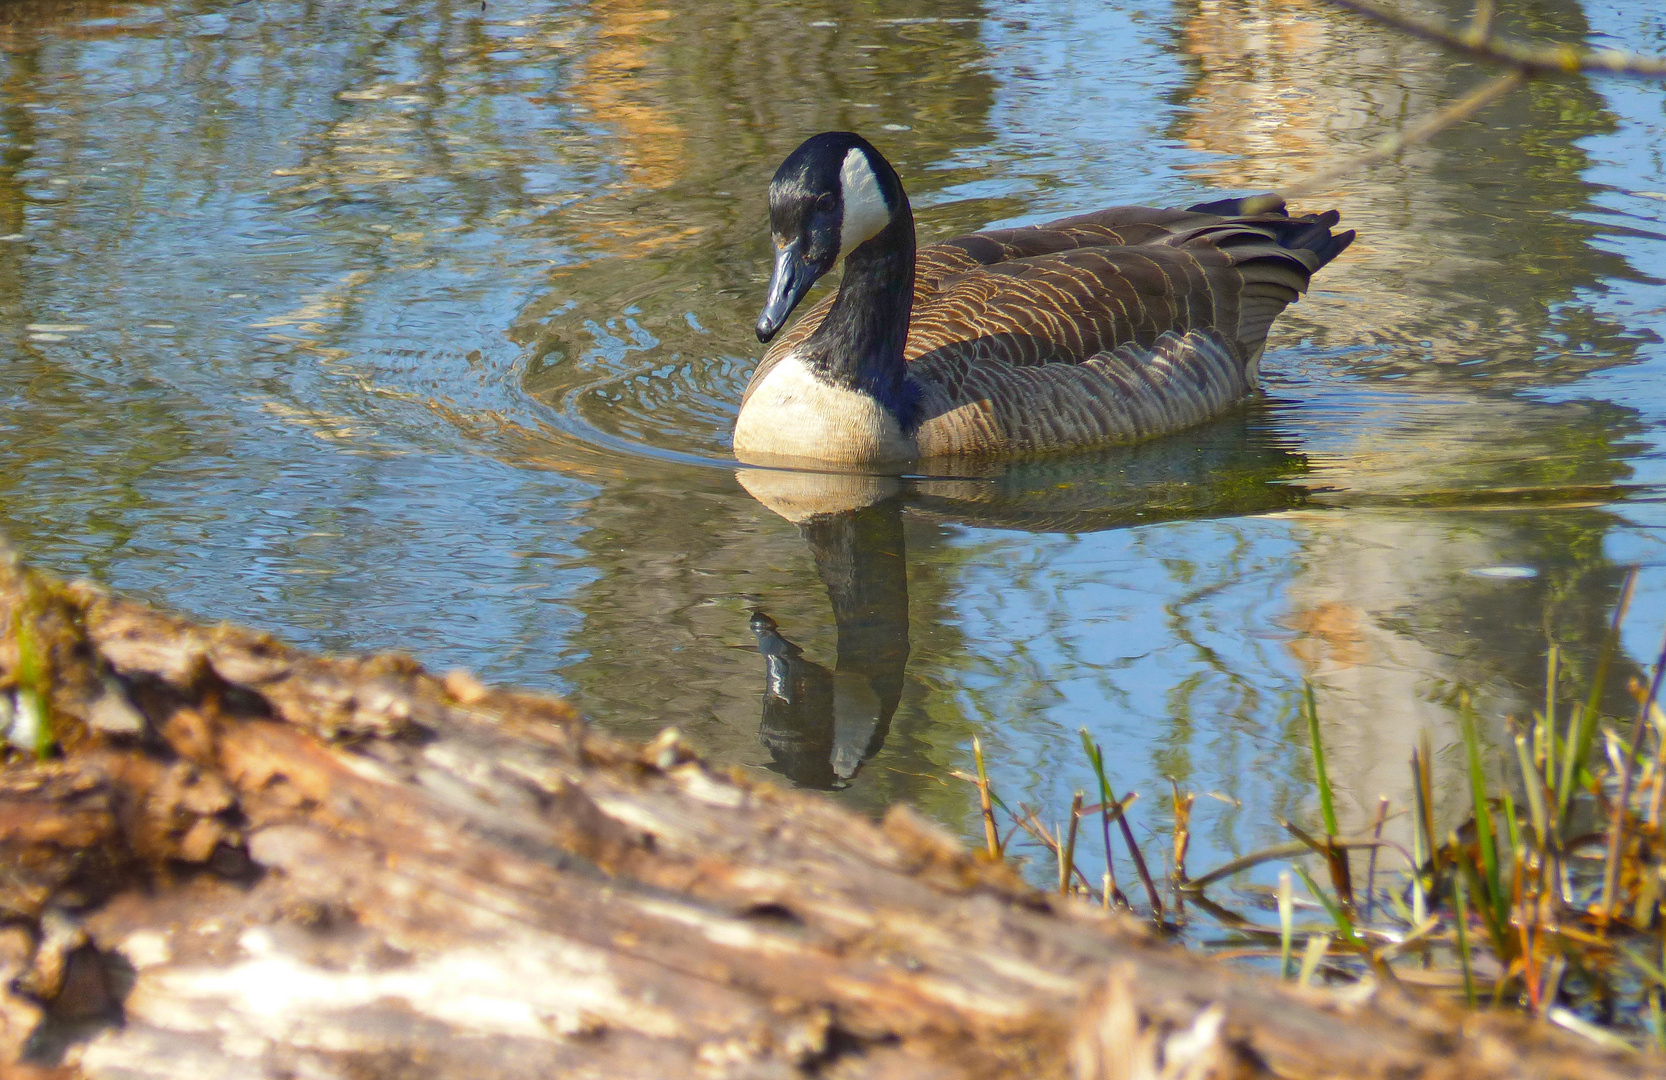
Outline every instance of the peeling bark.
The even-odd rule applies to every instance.
[[[246,629],[198,625],[80,584],[60,584],[0,557],[0,693],[15,719],[30,694],[45,703],[62,754],[42,764],[16,752],[0,772],[0,1061],[11,1075],[102,1078],[385,1077],[1015,1078],[1348,1077],[1637,1077],[1653,1066],[1516,1017],[1467,1015],[1385,989],[1368,996],[1297,990],[1167,947],[1130,922],[1037,892],[903,806],[874,823],[811,794],[790,792],[702,763],[670,732],[642,747],[594,733],[560,701],[482,686],[462,672],[436,678],[405,657],[329,658],[306,655]]]

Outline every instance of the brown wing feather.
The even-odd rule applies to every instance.
[[[918,363],[923,392],[922,421],[916,437],[920,455],[1038,453],[1137,441],[1190,427],[1217,415],[1250,392],[1254,381],[1235,344],[1216,329],[1163,333],[1148,347],[1130,343],[1093,355],[1080,363],[1018,364],[941,352]]]
[[[1129,343],[1148,346],[1165,331],[1219,330],[1249,358],[1258,356],[1273,318],[1305,289],[1310,275],[1324,261],[1320,253],[1279,243],[1295,228],[1317,224],[1271,217],[1229,220],[1215,218],[1135,244],[1086,244],[977,266],[939,277],[924,295],[918,287],[906,352],[911,361],[950,350],[972,358],[1022,364],[1080,361]],[[1045,239],[1080,238],[1079,231],[1047,233]]]
[[[922,454],[971,451],[1002,434],[1017,443],[988,443],[987,449],[1053,448],[1143,437],[1171,430],[1205,401],[1230,391],[1226,404],[1247,392],[1272,319],[1306,289],[1310,275],[1345,246],[1352,234],[1330,235],[1335,213],[1289,218],[1280,213],[1233,217],[1187,210],[1118,207],[1024,228],[985,231],[922,247],[917,254],[914,306],[905,353],[912,371],[926,384],[944,383],[932,397],[938,414],[962,417],[939,425],[944,443],[933,451],[922,429]],[[819,326],[834,298],[830,294],[804,314],[772,347],[753,375],[747,396],[780,357],[789,353]],[[986,413],[964,412],[979,393],[990,403]],[[1195,423],[1226,406],[1222,403],[1187,423]],[[1184,388],[1203,379],[1197,394]]]

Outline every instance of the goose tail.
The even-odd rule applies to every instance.
[[[1281,247],[1310,251],[1317,257],[1313,268],[1315,272],[1329,263],[1346,249],[1357,235],[1353,229],[1335,233],[1330,231],[1340,220],[1339,212],[1333,209],[1320,214],[1304,216],[1295,220],[1307,223],[1307,227],[1295,233],[1280,236]]]
[[[1331,229],[1340,222],[1340,213],[1334,210],[1291,217],[1284,199],[1272,192],[1200,203],[1185,208],[1189,212],[1225,217],[1278,217],[1288,219],[1291,226],[1280,226],[1275,229],[1276,242],[1285,249],[1311,252],[1315,257],[1309,272],[1315,272],[1332,261],[1350,245],[1356,234],[1353,229],[1332,234]]]

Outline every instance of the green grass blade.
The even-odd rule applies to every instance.
[[[1422,821],[1425,829],[1426,853],[1430,861],[1434,880],[1438,880],[1442,867],[1442,853],[1434,832],[1435,827],[1433,793],[1433,756],[1429,732],[1425,727],[1419,734],[1419,754],[1417,774],[1415,780],[1422,805]]]
[[[1507,850],[1514,851],[1522,848],[1522,840],[1516,807],[1513,798],[1508,790],[1501,790],[1500,796],[1505,818],[1506,828]]]
[[[1549,645],[1547,652],[1545,703],[1543,715],[1538,718],[1537,747],[1544,758],[1542,773],[1546,787],[1553,787],[1555,783],[1557,762],[1556,757],[1556,690],[1558,677],[1559,647],[1554,642]]]
[[[1280,872],[1278,887],[1278,911],[1280,923],[1281,947],[1281,963],[1280,970],[1281,978],[1288,979],[1291,975],[1291,967],[1294,921],[1294,903],[1292,878],[1289,872]]]
[[[1090,737],[1086,727],[1080,729],[1079,734],[1085,751],[1095,772],[1099,790],[1100,801],[1102,806],[1113,802],[1100,748]]]
[[[1565,826],[1569,807],[1574,788],[1575,777],[1583,759],[1583,754],[1575,747],[1585,742],[1582,730],[1585,725],[1585,710],[1583,704],[1576,702],[1570,710],[1567,737],[1562,743],[1561,769],[1558,775],[1555,792],[1556,806],[1556,825],[1559,832]]]
[[[1160,897],[1124,812],[1120,812],[1114,817],[1127,846],[1137,874],[1146,892],[1155,919],[1161,922],[1163,909]],[[1100,788],[1102,809],[1116,804],[1103,767],[1102,755],[1097,745],[1092,743],[1085,728],[1080,731],[1084,746],[1094,767]],[[1110,816],[1101,816],[1106,835],[1107,866],[1111,864],[1111,855],[1108,836]]]
[[[1476,902],[1475,913],[1486,928],[1494,949],[1500,959],[1507,962],[1516,955],[1518,942],[1513,934],[1508,915],[1508,897],[1502,914],[1495,910],[1493,906],[1485,902]],[[1471,897],[1484,897],[1487,888],[1483,868],[1460,854],[1455,856],[1454,881],[1461,878],[1466,881]],[[1455,853],[1460,851],[1456,835],[1451,835],[1448,842]]]
[[[1549,847],[1548,825],[1541,774],[1535,766],[1526,733],[1514,733],[1513,741],[1522,775],[1530,815],[1538,847],[1543,850]]]
[[[1363,951],[1368,949],[1366,943],[1358,936],[1351,921],[1344,910],[1320,889],[1303,867],[1293,862],[1292,868],[1301,879],[1305,887],[1319,902],[1338,929],[1342,939],[1351,945]]]
[[[1411,920],[1414,925],[1420,925],[1427,916],[1423,868],[1430,859],[1431,854],[1426,838],[1429,832],[1427,821],[1427,808],[1422,795],[1420,751],[1414,748],[1411,761],[1414,786],[1413,795],[1413,864],[1410,870],[1411,878],[1412,904]]]
[[[1454,874],[1455,930],[1467,1004],[1473,1010],[1476,1006],[1476,996],[1467,931],[1467,917],[1464,874]]]
[[[1487,798],[1476,716],[1466,693],[1460,701],[1460,718],[1468,763],[1469,777],[1477,839],[1484,871],[1485,893],[1481,899],[1501,917],[1505,914],[1505,898],[1501,888],[1498,851],[1494,826]]]
[[[1083,747],[1093,768],[1098,783],[1101,828],[1106,881],[1107,907],[1112,896],[1120,902],[1125,902],[1116,879],[1113,850],[1110,831],[1112,798],[1100,748],[1091,738],[1087,727],[1078,730]]]
[[[1592,741],[1599,725],[1601,700],[1613,658],[1618,648],[1621,627],[1629,607],[1638,575],[1637,567],[1632,567],[1628,573],[1606,632],[1584,706],[1577,715],[1577,721],[1571,724],[1563,771],[1564,783],[1558,793],[1558,826],[1565,826],[1575,780],[1588,758]]]
[[[1332,791],[1328,779],[1324,752],[1320,733],[1315,696],[1312,683],[1304,680],[1304,697],[1315,769],[1315,775],[1324,825],[1328,836],[1338,836],[1339,832]]]

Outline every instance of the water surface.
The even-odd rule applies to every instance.
[[[0,32],[0,526],[34,561],[209,618],[248,621],[310,648],[407,650],[428,664],[565,693],[603,727],[640,738],[674,723],[714,758],[820,788],[869,811],[906,798],[975,836],[975,799],[949,776],[981,735],[1005,798],[1059,809],[1088,779],[1077,729],[1105,744],[1117,784],[1141,792],[1140,829],[1163,837],[1170,780],[1200,794],[1195,867],[1276,838],[1275,814],[1311,817],[1308,733],[1295,704],[1311,679],[1349,827],[1405,787],[1407,752],[1426,728],[1449,766],[1460,693],[1473,696],[1493,732],[1540,701],[1549,644],[1569,659],[1563,700],[1577,697],[1626,568],[1642,573],[1611,698],[1654,652],[1666,613],[1666,288],[1666,114],[1658,86],[1572,79],[1532,85],[1433,142],[1307,201],[1339,209],[1361,238],[1279,322],[1263,365],[1266,397],[1206,428],[1148,446],[966,475],[905,480],[864,512],[799,528],[750,495],[727,449],[735,404],[760,350],[751,332],[768,265],[762,192],[777,162],[808,132],[856,128],[882,146],[908,182],[923,239],[1127,202],[1168,205],[1270,188],[1462,94],[1486,72],[1316,4],[1247,0],[702,4],[417,0],[399,7],[99,1],[8,5]],[[1509,4],[1515,31],[1666,51],[1666,21],[1652,2]]]

